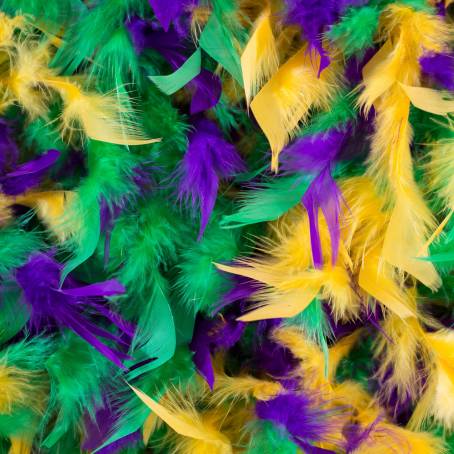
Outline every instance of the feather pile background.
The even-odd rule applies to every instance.
[[[445,0],[0,0],[0,454],[48,453],[315,454],[454,453],[454,23],[454,1]]]

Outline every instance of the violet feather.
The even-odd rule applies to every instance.
[[[183,0],[149,0],[150,6],[151,6],[156,17],[165,31],[168,31],[171,23],[181,15],[184,11],[187,2]]]
[[[211,355],[217,351],[230,348],[238,342],[245,328],[245,323],[237,321],[233,314],[229,314],[222,318],[220,317],[211,320],[205,319],[198,315],[196,322],[193,337],[189,347],[194,353],[193,360],[199,372],[207,382],[211,389],[213,389],[214,381],[214,371],[213,369]]]
[[[314,453],[327,453],[333,451],[325,450],[321,450],[313,445],[314,443],[327,441],[334,424],[332,411],[319,407],[316,403],[313,398],[300,391],[298,394],[292,393],[281,394],[270,400],[257,402],[256,407],[256,414],[260,419],[269,420],[281,427],[285,428],[292,438],[305,452]]]
[[[3,174],[7,169],[15,166],[17,161],[19,157],[19,151],[16,143],[11,137],[12,133],[10,125],[4,119],[0,119],[0,174]]]
[[[115,279],[84,286],[77,283],[70,276],[66,279],[63,288],[59,287],[60,278],[63,265],[57,262],[50,256],[43,253],[36,253],[29,258],[28,262],[16,270],[16,280],[22,289],[25,302],[29,305],[31,312],[30,324],[32,329],[37,330],[41,327],[65,327],[73,331],[119,367],[124,368],[121,360],[130,359],[124,352],[109,347],[99,340],[98,337],[110,340],[127,348],[134,334],[134,328],[105,305],[105,297],[124,293],[124,287]],[[108,320],[120,331],[120,335],[115,335],[103,328],[98,327],[90,318],[90,314],[104,317]],[[126,337],[128,341],[123,340],[122,336]]]
[[[450,90],[454,90],[454,54],[442,53],[440,54],[431,54],[423,56],[420,60],[420,62],[422,73],[444,88]]]
[[[47,171],[55,164],[61,154],[56,150],[49,150],[48,152],[42,155],[37,158],[20,165],[16,167],[14,171],[8,173],[0,178],[0,183],[3,193],[10,195],[17,195],[23,193],[32,188],[40,184]]]
[[[333,0],[322,2],[318,0],[284,0],[287,8],[286,21],[289,24],[295,24],[300,26],[305,37],[308,42],[308,51],[312,57],[314,50],[320,55],[320,62],[318,70],[318,75],[329,65],[330,61],[329,55],[324,48],[322,43],[323,33],[327,31],[329,26],[333,24],[346,9],[351,6],[360,6],[368,2],[365,0],[343,0],[339,1]]]
[[[236,173],[244,170],[244,164],[233,145],[224,140],[220,131],[214,122],[206,119],[196,121],[194,131],[189,134],[189,146],[178,170],[180,177],[178,191],[178,199],[189,203],[193,210],[200,209],[200,227],[198,237],[200,241],[211,215],[214,208],[220,180],[230,178]]]
[[[323,259],[318,222],[319,208],[323,213],[329,230],[331,241],[331,256],[333,266],[337,260],[340,238],[339,213],[340,215],[341,192],[331,174],[331,169],[334,161],[339,154],[350,132],[350,127],[345,131],[340,131],[334,128],[326,133],[301,138],[285,149],[282,153],[282,168],[288,172],[303,172],[318,173],[303,196],[302,202],[307,211],[309,219],[312,254],[314,267],[320,269],[323,265]]]

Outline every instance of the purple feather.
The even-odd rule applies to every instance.
[[[205,69],[202,69],[201,73],[188,84],[192,92],[192,97],[190,107],[190,114],[194,115],[214,107],[218,102],[220,98],[222,90],[222,86],[220,78],[216,75]]]
[[[19,151],[17,146],[15,142],[11,139],[12,133],[11,129],[9,125],[4,119],[0,119],[0,174],[3,174],[7,169],[15,166],[19,157]]]
[[[183,13],[187,3],[183,0],[149,0],[150,6],[151,6],[156,17],[165,31],[167,32],[169,28],[171,23],[176,19]]]
[[[257,402],[256,407],[256,413],[258,418],[271,421],[281,427],[285,428],[292,438],[305,452],[314,453],[327,453],[333,451],[321,450],[313,445],[314,443],[328,441],[330,432],[335,424],[335,419],[333,420],[333,412],[316,406],[314,399],[300,391],[298,394],[291,393],[281,394],[270,400]]]
[[[320,269],[323,267],[323,257],[319,233],[318,220],[318,215],[319,209],[321,209],[327,224],[330,235],[332,254],[332,266],[337,262],[340,238],[340,227],[339,222],[340,206],[340,202],[342,198],[341,192],[331,175],[330,168],[328,165],[321,172],[312,182],[302,198],[302,202],[307,211],[309,219],[312,254],[314,267]]]
[[[248,299],[259,289],[259,285],[256,281],[236,275],[228,275],[229,278],[234,282],[234,286],[226,293],[223,296],[219,304],[215,308],[212,313],[212,315],[216,314],[222,309],[231,304],[238,301],[243,301]]]
[[[432,54],[424,56],[420,59],[420,63],[423,74],[444,88],[450,90],[454,90],[454,54],[442,53],[444,54]]]
[[[318,213],[321,208],[330,233],[332,254],[332,264],[336,264],[340,239],[340,228],[339,224],[340,204],[342,197],[340,190],[331,175],[331,168],[334,161],[339,154],[352,128],[348,127],[345,132],[334,129],[324,133],[301,138],[285,149],[282,153],[282,169],[287,172],[299,172],[318,173],[303,196],[302,202],[307,211],[309,219],[312,253],[314,267],[320,269],[323,265],[323,255],[321,246],[318,222]]]
[[[113,428],[117,421],[118,417],[118,411],[107,402],[104,407],[99,408],[96,412],[95,419],[87,414],[84,419],[85,424],[85,434],[82,449],[91,452],[104,443],[109,437]],[[140,431],[136,431],[114,442],[99,450],[98,452],[102,454],[112,454],[122,452],[121,450],[135,444],[141,440]]]
[[[81,286],[70,277],[66,279],[63,288],[59,287],[60,277],[63,266],[50,256],[43,253],[36,253],[29,258],[28,262],[16,270],[16,279],[23,291],[25,302],[31,307],[31,318],[29,323],[34,330],[38,330],[43,327],[64,327],[72,330],[118,366],[125,369],[121,360],[130,359],[129,356],[118,350],[111,349],[97,338],[100,337],[128,347],[135,329],[127,322],[106,307],[104,296],[110,296],[124,293],[125,289],[118,281],[112,280]],[[99,327],[90,320],[89,314],[106,317],[120,332],[119,336]],[[122,340],[124,335],[129,341]]]
[[[59,158],[60,154],[57,150],[49,150],[48,152],[35,159],[18,166],[14,171],[8,173],[0,178],[0,182],[2,190],[5,194],[12,195],[17,195],[23,193],[32,188],[40,184],[47,171],[52,167]]]
[[[329,65],[330,61],[329,55],[323,47],[322,41],[323,35],[328,29],[349,6],[360,6],[368,2],[365,0],[343,0],[339,1],[333,0],[329,0],[322,2],[319,0],[284,0],[287,8],[286,19],[287,24],[294,24],[299,25],[302,30],[304,36],[308,42],[308,51],[312,57],[314,51],[318,53],[320,57],[320,64],[318,70],[318,75]]]
[[[292,353],[289,349],[279,344],[268,339],[264,339],[256,348],[254,355],[254,364],[257,370],[264,371],[271,376],[277,379],[286,379],[295,369],[299,363]]]
[[[194,131],[189,134],[189,146],[178,170],[180,177],[178,192],[178,199],[189,202],[193,210],[200,209],[201,217],[198,239],[200,240],[207,225],[215,204],[220,180],[230,178],[238,172],[243,171],[245,167],[234,146],[224,140],[221,133],[214,122],[203,119],[196,122]]]
[[[221,349],[229,349],[238,342],[245,328],[245,323],[236,321],[236,317],[231,314],[223,318],[218,318],[213,320],[203,319],[200,315],[197,319],[192,340],[189,347],[194,353],[193,360],[199,372],[204,378],[212,390],[214,383],[214,373],[211,356],[212,354]]]

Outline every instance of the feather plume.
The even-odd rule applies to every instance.
[[[250,105],[255,118],[270,143],[272,154],[271,169],[277,171],[278,167],[278,157],[280,152],[294,134],[300,121],[306,121],[310,108],[320,108],[325,109],[336,93],[338,80],[338,69],[335,64],[331,65],[319,77],[311,62],[311,58],[305,46],[284,63],[253,99]]]

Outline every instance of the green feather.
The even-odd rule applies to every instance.
[[[219,300],[222,293],[229,289],[229,281],[215,269],[214,262],[224,262],[232,260],[238,255],[238,249],[239,231],[219,228],[217,222],[211,222],[201,241],[189,244],[180,253],[179,273],[176,280],[176,287],[181,303],[194,312],[198,311],[209,312]]]
[[[343,126],[349,121],[354,120],[357,116],[357,112],[354,106],[355,98],[344,91],[344,92],[337,95],[333,100],[328,110],[316,113],[311,120],[310,124],[300,130],[297,136],[307,136],[327,131],[333,128]]]
[[[53,446],[66,432],[74,427],[85,410],[94,418],[95,407],[102,405],[102,387],[107,379],[111,380],[115,378],[115,373],[109,361],[88,343],[72,333],[68,331],[62,339],[57,351],[50,356],[46,363],[51,382],[50,399],[44,421],[56,414],[56,418],[51,431],[43,442],[43,446],[48,448]]]
[[[108,39],[98,51],[93,60],[90,70],[90,77],[94,77],[99,88],[103,91],[108,91],[113,89],[120,90],[125,88],[124,85],[130,82],[140,82],[141,78],[139,63],[135,49],[131,40],[130,34],[125,26],[121,25],[111,33]]]
[[[21,226],[17,224],[13,224],[0,230],[0,276],[4,277],[11,273],[15,268],[19,267],[25,263],[31,253],[44,247],[44,244],[39,233],[35,231],[30,232],[23,230]]]
[[[100,237],[100,203],[103,198],[108,204],[112,205],[134,195],[138,190],[132,178],[140,162],[139,158],[125,148],[102,142],[90,141],[87,148],[88,158],[88,175],[82,182],[76,192],[75,202],[68,208],[67,223],[74,219],[82,221],[72,238],[68,242],[67,247],[74,252],[72,256],[67,262],[61,276],[62,283],[68,274],[85,261],[94,253]]]
[[[63,70],[65,74],[73,74],[81,64],[88,64],[89,59],[93,57],[97,50],[100,49],[106,45],[118,29],[122,27],[127,16],[136,13],[142,16],[143,12],[144,2],[137,0],[103,0],[94,8],[90,9],[84,8],[78,21],[74,22],[67,30],[63,37],[64,44],[60,48],[56,54],[52,62],[52,66]],[[116,49],[120,53],[123,49]]]
[[[4,281],[0,291],[0,344],[2,344],[14,337],[20,330],[24,328],[30,316],[27,306],[20,302],[21,294],[20,290],[14,282]]]
[[[201,70],[201,51],[198,47],[197,50],[184,62],[182,66],[172,73],[168,75],[161,75],[149,76],[149,79],[163,92],[168,95],[170,95],[176,92],[182,88],[199,74]]]
[[[213,11],[207,23],[204,28],[199,40],[199,44],[202,49],[225,69],[242,86],[243,84],[240,57],[237,49],[237,45],[240,34],[237,19],[234,14],[235,12],[236,2],[232,0],[213,0]]]
[[[228,229],[242,227],[247,225],[275,220],[299,203],[310,182],[309,178],[303,178],[300,176],[293,176],[291,177],[276,178],[264,183],[257,189],[246,191],[242,194],[242,198],[239,209],[234,213],[223,216],[220,225],[223,228]]]
[[[327,34],[328,38],[337,43],[341,48],[345,56],[349,57],[355,54],[360,55],[368,48],[373,47],[375,34],[378,27],[378,23],[381,9],[376,6],[366,6],[358,8],[349,8],[339,22],[333,25]]]
[[[247,454],[297,454],[299,451],[298,447],[290,440],[287,432],[268,421],[257,421],[251,428],[251,438],[245,452]]]

